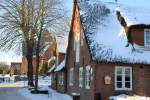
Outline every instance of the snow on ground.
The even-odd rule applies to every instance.
[[[48,90],[49,92],[49,94],[31,94],[29,89],[28,91],[27,84],[27,80],[23,81],[19,81],[13,82],[15,81],[10,80],[10,82],[6,81],[8,82],[4,82],[0,83],[0,87],[25,87],[27,88],[20,88],[18,92],[20,94],[23,96],[25,96],[25,97],[29,99],[27,100],[72,100],[72,97],[66,94],[62,94],[55,91],[48,87],[49,86],[51,85],[51,77],[49,76],[45,76],[47,77],[39,77],[39,89],[42,90]]]
[[[9,82],[4,82],[0,83],[0,87],[26,87],[27,85],[27,81],[19,81],[15,82],[11,81]]]
[[[133,95],[135,96],[130,96],[123,94],[121,95],[116,96],[112,96],[108,99],[111,100],[150,100],[150,97],[141,96]]]
[[[17,81],[16,82],[12,80],[9,81],[5,81],[0,83],[0,87],[26,87],[29,85],[27,83],[29,82],[27,80]],[[39,77],[39,85],[43,86],[47,86],[51,85],[51,77],[49,76],[45,76],[47,77]]]
[[[53,90],[48,87],[41,87],[44,89],[45,91],[45,89],[49,91],[49,95],[45,94],[31,94],[29,90],[26,88],[21,89],[20,88],[19,93],[24,96],[30,100],[72,100],[72,97],[66,94],[62,94],[57,92]]]
[[[53,90],[47,86],[51,85],[51,77],[47,76],[48,77],[39,77],[39,89],[42,90],[48,90],[49,94],[31,94],[29,89],[28,91],[28,88],[23,88],[18,91],[20,94],[24,96],[30,100],[72,100],[72,97],[66,94],[62,94],[57,92],[54,90]]]
[[[39,85],[46,85],[47,86],[51,85],[51,77],[49,76],[45,76],[47,77],[39,77]]]

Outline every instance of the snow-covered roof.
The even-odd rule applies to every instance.
[[[116,15],[116,9],[118,6],[118,4],[110,2],[109,3],[103,2],[99,0],[87,0],[89,1],[79,2],[78,1],[79,10],[80,8],[81,19],[83,26],[85,30],[85,35],[87,38],[88,43],[92,57],[93,60],[103,61],[110,62],[118,62],[131,63],[135,63],[150,64],[150,58],[149,60],[150,52],[150,51],[147,51],[140,49],[137,47],[135,51],[133,51],[133,48],[130,44],[127,48],[126,45],[128,40],[127,39],[124,29],[119,22]],[[144,12],[140,12],[138,13],[142,13]],[[145,13],[146,19],[147,17]]]
[[[50,43],[46,42],[40,47],[40,55],[42,56],[50,46]]]
[[[55,69],[56,65],[54,64],[49,70],[48,72],[50,73]]]
[[[66,34],[66,35],[62,37],[60,36],[56,37],[57,47],[58,52],[65,53],[66,53],[66,51],[68,44],[68,34]]]
[[[60,71],[65,67],[65,65],[66,59],[65,59],[56,67],[55,72]]]
[[[142,24],[146,25],[150,25],[150,19],[149,21],[150,15],[150,9],[144,8],[135,7],[131,7],[121,6],[120,8],[119,6],[117,10],[120,11],[121,15],[124,17],[127,24],[127,26],[135,25]]]

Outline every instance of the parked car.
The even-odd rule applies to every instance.
[[[11,80],[10,75],[11,74],[5,74],[7,75],[3,75],[5,76],[3,77],[5,82],[10,82],[10,78]]]

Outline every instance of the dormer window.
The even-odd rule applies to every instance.
[[[150,46],[150,29],[145,29],[144,32],[144,45],[146,46]]]

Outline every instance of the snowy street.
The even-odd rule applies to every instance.
[[[54,90],[53,90],[49,87],[48,87],[51,83],[51,79],[48,75],[47,77],[39,77],[39,89],[42,90],[48,90],[49,94],[31,94],[27,87],[27,81],[22,81],[24,80],[15,82],[12,81],[8,82],[1,82],[0,85],[0,100],[72,100],[71,96],[67,95],[68,94],[63,94],[59,93]]]
[[[0,100],[30,100],[28,99],[24,96],[18,93],[20,92],[17,91],[21,88],[0,88]]]
[[[49,90],[49,95],[45,94],[31,94],[29,90],[27,88],[13,87],[4,87],[6,88],[1,87],[0,90],[0,100],[71,100],[73,99],[69,96],[65,94],[61,94],[49,88],[45,88]]]
[[[29,90],[27,88],[23,88],[18,91],[21,95],[26,97],[27,98],[29,99],[27,100],[72,100],[72,97],[66,94],[59,93],[54,90],[53,90],[50,88],[46,86],[42,86],[41,85],[40,90],[48,90],[49,92],[49,94],[31,94]]]

